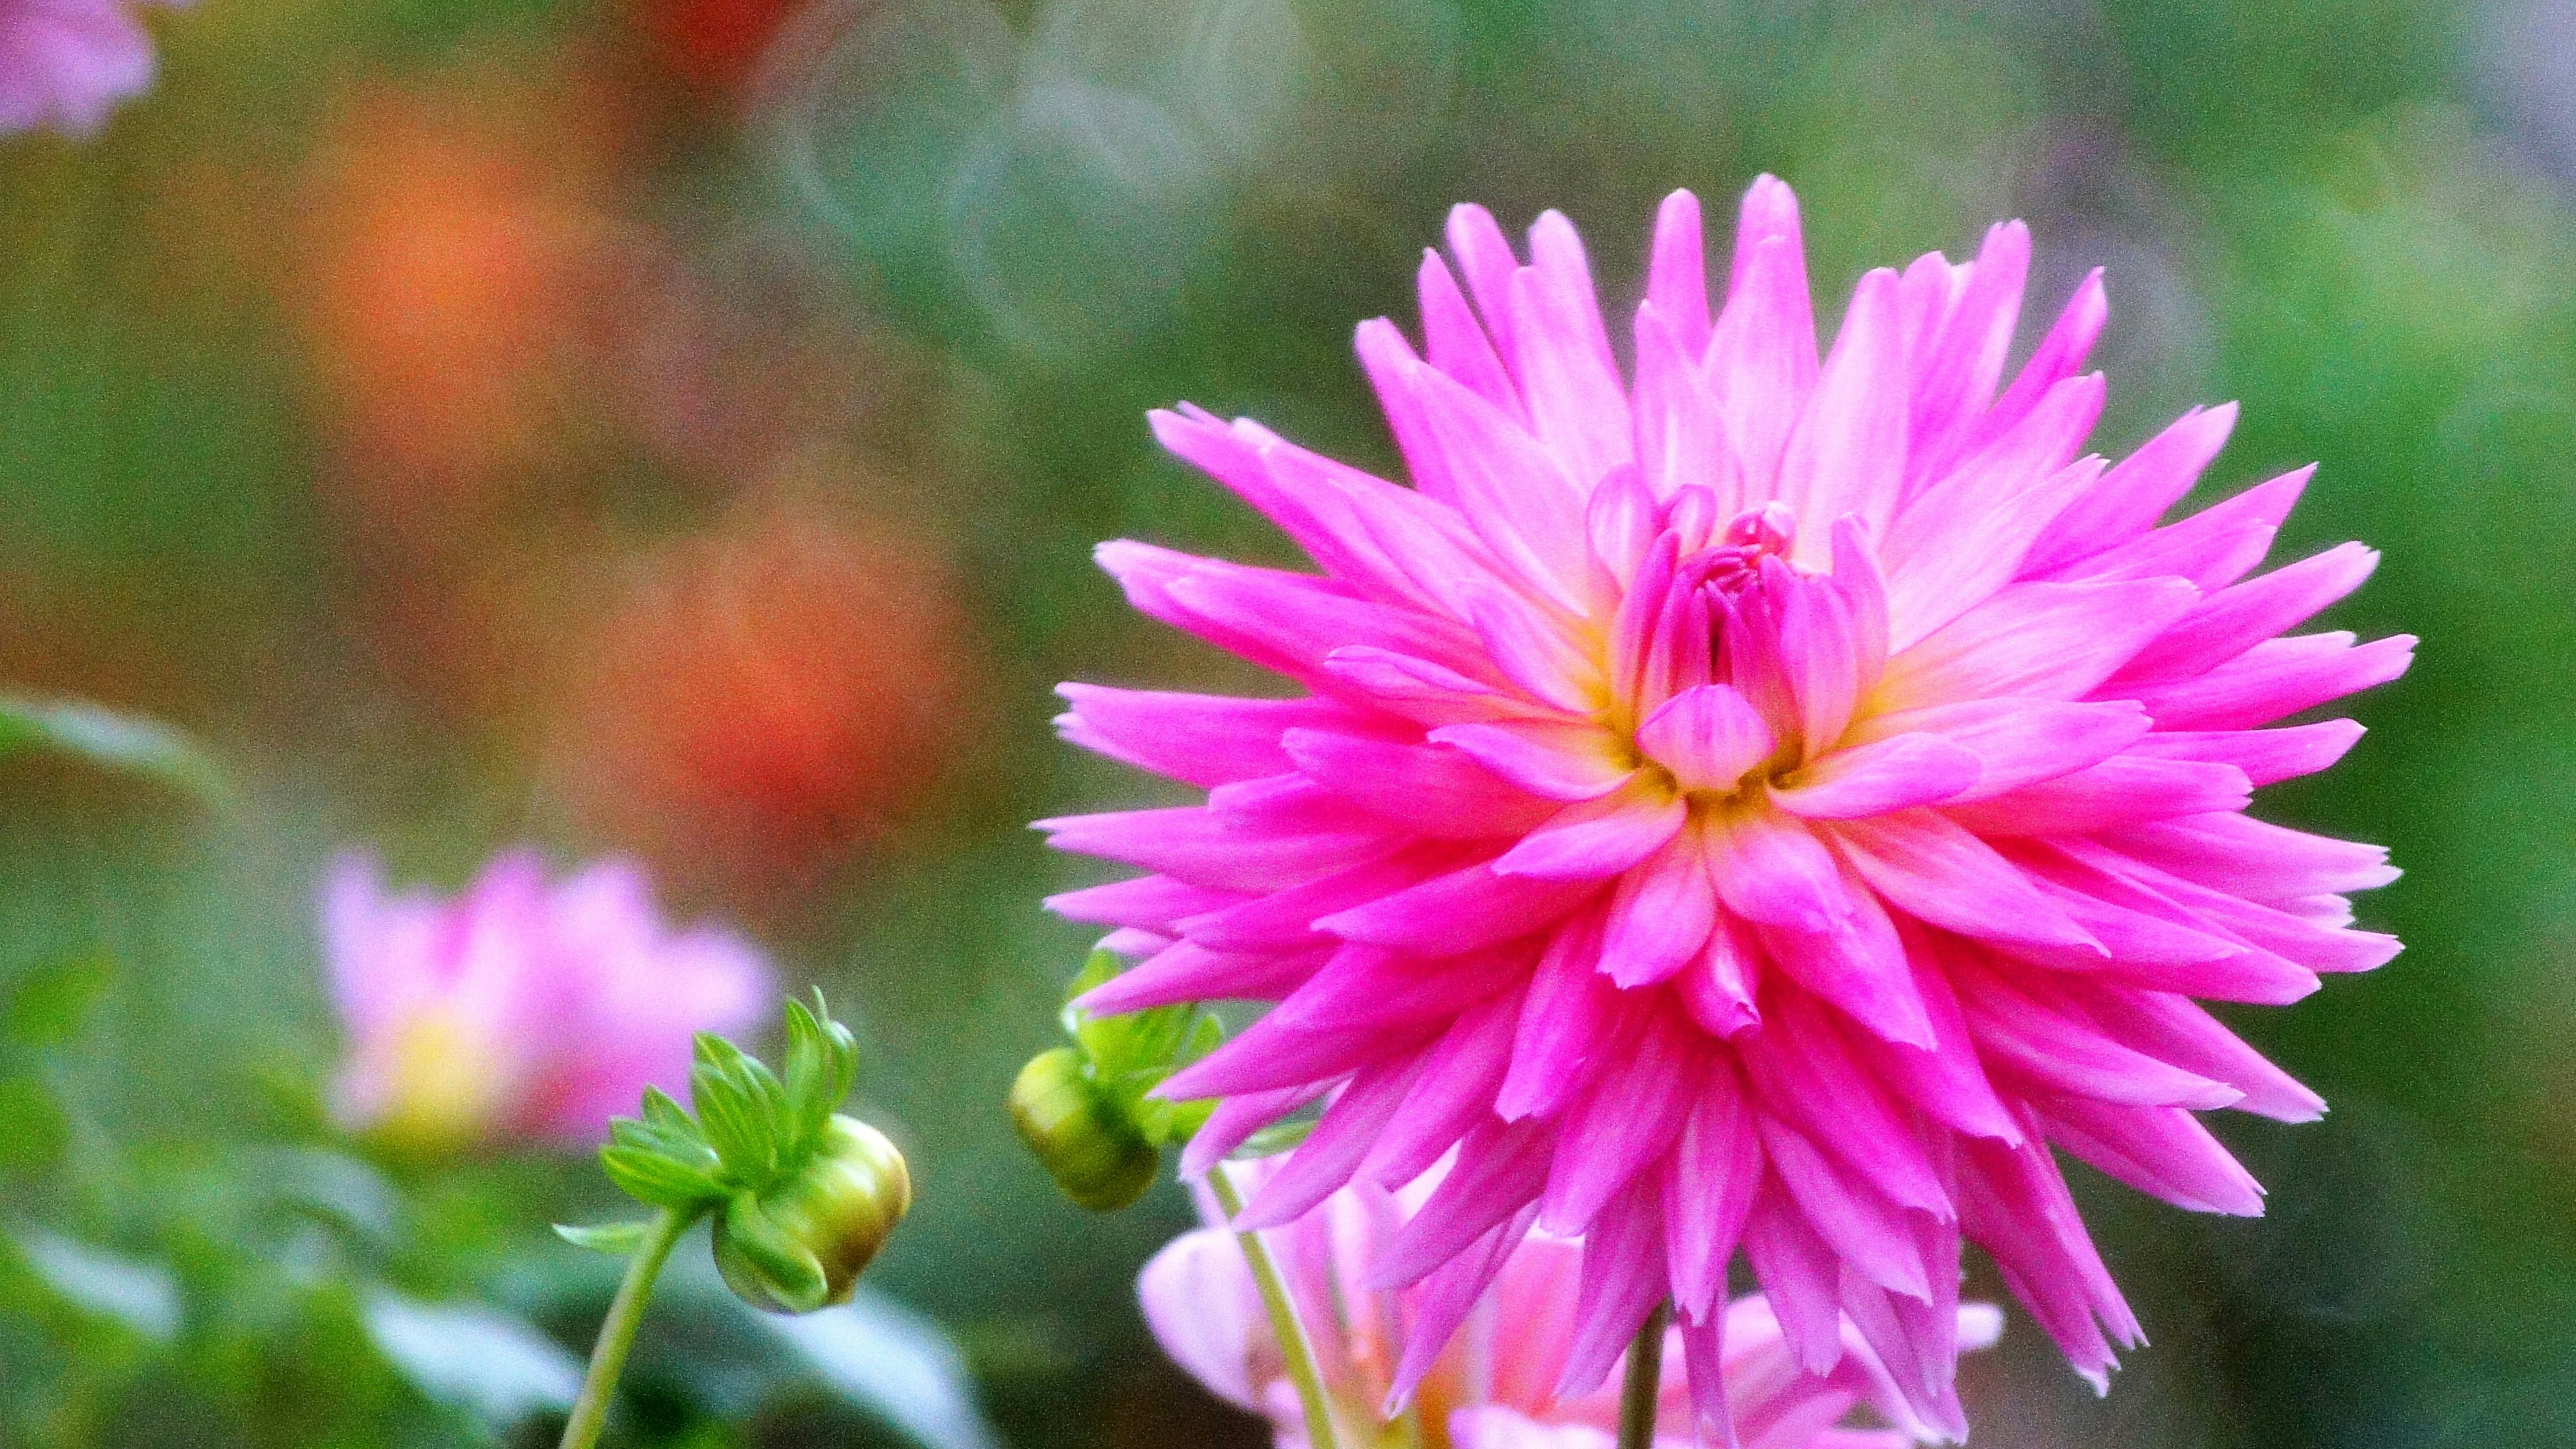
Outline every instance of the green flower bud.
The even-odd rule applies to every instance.
[[[878,1129],[845,1115],[833,1114],[823,1126],[810,1158],[789,1176],[764,1191],[736,1193],[719,1211],[713,1231],[713,1256],[723,1278],[738,1296],[760,1309],[801,1314],[850,1301],[858,1279],[910,1207],[911,1187],[906,1161]]]
[[[1144,1194],[1159,1173],[1160,1151],[1085,1073],[1082,1054],[1067,1046],[1046,1051],[1029,1061],[1019,1074],[1009,1094],[1009,1108],[1020,1136],[1067,1195],[1086,1209],[1104,1212],[1126,1208]]]

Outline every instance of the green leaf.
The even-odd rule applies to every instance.
[[[613,1144],[600,1152],[601,1167],[614,1185],[627,1194],[649,1204],[682,1209],[723,1198],[723,1190],[710,1174],[648,1149]]]
[[[592,1225],[554,1224],[553,1231],[565,1241],[579,1247],[616,1256],[630,1255],[643,1244],[650,1232],[651,1224],[639,1221],[622,1221]]]
[[[0,1169],[28,1172],[49,1167],[59,1160],[68,1145],[71,1130],[63,1111],[43,1084],[30,1076],[0,1077]]]
[[[51,1290],[80,1309],[120,1323],[149,1340],[166,1341],[177,1335],[183,1312],[178,1282],[167,1266],[121,1258],[90,1245],[37,1228],[22,1233],[17,1244],[26,1262]]]
[[[459,1406],[491,1425],[505,1429],[538,1412],[571,1406],[582,1382],[582,1363],[570,1352],[524,1320],[481,1303],[424,1303],[380,1289],[368,1294],[361,1313],[368,1335],[385,1358],[430,1399]]]
[[[20,977],[8,994],[5,1015],[0,1015],[0,1034],[16,1045],[33,1048],[57,1046],[75,1037],[93,1018],[118,973],[115,959],[101,950],[63,956],[33,968]]]
[[[934,1449],[996,1449],[998,1437],[977,1408],[972,1380],[962,1355],[935,1324],[864,1288],[848,1306],[794,1317],[750,1313],[758,1328],[782,1341],[838,1397],[883,1417],[916,1442]]]
[[[166,725],[70,700],[0,693],[0,756],[32,749],[50,749],[75,755],[98,765],[149,777],[209,802],[231,799],[234,787],[213,760],[184,735]]]

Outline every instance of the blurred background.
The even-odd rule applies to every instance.
[[[173,721],[234,778],[221,803],[26,755],[0,772],[0,1443],[205,1446],[550,1444],[553,1377],[586,1344],[616,1269],[544,1232],[617,1206],[580,1155],[496,1152],[433,1164],[345,1142],[324,1107],[339,1041],[314,923],[316,882],[340,849],[376,850],[395,881],[455,890],[503,846],[642,859],[677,919],[727,922],[764,946],[790,987],[818,981],[861,1036],[863,1106],[911,1155],[919,1194],[855,1340],[767,1338],[683,1280],[637,1365],[631,1444],[1250,1447],[1264,1436],[1162,1363],[1133,1310],[1133,1271],[1188,1215],[1177,1190],[1105,1220],[1066,1204],[1016,1145],[998,1102],[1087,944],[1036,900],[1100,874],[1042,851],[1027,818],[1164,797],[1049,735],[1059,678],[1201,687],[1238,678],[1222,660],[1128,614],[1088,551],[1111,535],[1283,560],[1278,537],[1150,444],[1142,411],[1184,397],[1388,472],[1394,457],[1347,349],[1358,319],[1410,313],[1412,269],[1453,201],[1480,200],[1516,229],[1552,205],[1583,227],[1614,315],[1625,315],[1655,200],[1688,185],[1721,217],[1762,169],[1800,189],[1826,319],[1863,267],[1972,248],[1990,220],[2025,216],[2038,244],[2029,332],[2095,263],[2109,269],[2110,454],[2195,402],[2244,401],[2217,489],[2322,461],[2276,559],[2357,536],[2387,560],[2336,626],[2424,637],[2414,673],[2357,703],[2373,734],[2339,771],[2268,795],[2269,818],[2393,845],[2407,877],[2360,906],[2410,950],[2290,1011],[2234,1018],[2334,1105],[2322,1125],[2216,1124],[2274,1192],[2264,1221],[2198,1220],[2082,1177],[2090,1221],[2153,1338],[2097,1403],[2023,1318],[1963,1375],[1984,1446],[2562,1446],[2576,1431],[2576,768],[2576,11],[2563,0],[2227,0],[1864,4],[1853,0],[205,0],[153,18],[163,73],[91,143],[41,133],[0,140],[0,681]]]

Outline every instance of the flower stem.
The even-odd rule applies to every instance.
[[[1661,1364],[1670,1312],[1669,1302],[1659,1303],[1648,1315],[1628,1353],[1620,1404],[1617,1449],[1651,1449],[1656,1433],[1660,1391]]]
[[[1236,1236],[1257,1284],[1303,1412],[1310,1449],[1337,1449],[1330,1410],[1308,1343],[1297,1316],[1296,1308],[1257,1232],[1239,1231]],[[1242,1213],[1243,1203],[1221,1164],[1211,1168],[1207,1177],[1212,1191],[1229,1221]]]
[[[634,1253],[596,1341],[587,1372],[560,1440],[560,1449],[593,1449],[658,1275],[681,1236],[699,1215],[699,1211],[663,1208],[654,1220],[646,1238]]]

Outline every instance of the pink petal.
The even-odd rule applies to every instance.
[[[1570,628],[1559,623],[1555,615],[1500,587],[1479,586],[1468,593],[1470,616],[1495,668],[1534,699],[1576,716],[1595,712],[1607,702],[1609,687],[1596,659]]]
[[[1988,231],[1965,290],[1919,370],[1912,413],[1914,444],[1908,451],[1921,479],[1930,476],[1921,469],[1946,452],[1950,433],[1986,408],[2000,379],[2020,309],[2029,255],[2028,229],[2018,220],[1998,224]]]
[[[1809,1376],[1830,1374],[1842,1358],[1839,1263],[1832,1250],[1819,1239],[1776,1176],[1770,1176],[1760,1191],[1745,1225],[1743,1246],[1795,1359]]]
[[[2070,983],[2069,992],[2092,1001],[2092,1015],[2119,1038],[2141,1051],[2232,1087],[2244,1094],[2236,1108],[2284,1122],[2314,1121],[2324,1115],[2325,1101],[2236,1037],[2204,1009],[2180,995],[2105,986],[2086,990],[2081,983]]]
[[[1633,1048],[1608,1064],[1565,1117],[1542,1200],[1541,1225],[1566,1237],[1583,1233],[1619,1190],[1669,1152],[1690,1111],[1698,1083],[1690,1030],[1659,1013],[1651,1019]]]
[[[1555,1139],[1554,1128],[1533,1122],[1508,1125],[1491,1119],[1469,1131],[1449,1172],[1429,1198],[1379,1254],[1365,1281],[1372,1290],[1383,1291],[1409,1286],[1473,1245],[1485,1233],[1534,1200],[1544,1184]]]
[[[1864,1185],[1846,1181],[1808,1139],[1773,1117],[1760,1120],[1763,1145],[1772,1169],[1816,1234],[1854,1271],[1892,1290],[1927,1302],[1931,1294],[1930,1282],[1901,1209]]]
[[[1771,495],[1791,429],[1806,410],[1818,371],[1814,321],[1794,199],[1786,185],[1768,176],[1756,180],[1744,199],[1727,299],[1713,330],[1704,367],[1711,392],[1722,401],[1726,430],[1744,466],[1749,492],[1740,505]]]
[[[1835,842],[1860,875],[1898,907],[1931,924],[1977,938],[2033,942],[2098,949],[2098,944],[2008,861],[1979,839],[1932,811],[1920,810],[1870,819],[1839,822],[1833,828]]]
[[[1580,609],[1589,591],[1588,551],[1582,524],[1589,479],[1579,481],[1566,471],[1562,461],[1512,417],[1438,371],[1418,364],[1407,369],[1397,383],[1425,419],[1430,443],[1457,493],[1457,504],[1479,537],[1520,584],[1568,609]]]
[[[1903,650],[1991,595],[2019,575],[2024,557],[2044,527],[2100,477],[2100,461],[2074,462],[2074,454],[2098,417],[2104,393],[2098,372],[2062,382],[2025,423],[1917,497],[1895,519],[1887,534],[1888,583],[1894,648]]]
[[[2069,1097],[2050,1099],[2037,1107],[2050,1139],[2076,1156],[2133,1187],[2188,1210],[2247,1217],[2262,1216],[2262,1188],[2190,1112],[2177,1107],[2133,1107]]]
[[[1812,931],[1765,923],[1755,928],[1766,952],[1784,973],[1886,1042],[1925,1047],[1933,1045],[1932,1028],[1892,920],[1871,892],[1854,881],[1845,886],[1852,915],[1834,930]]]
[[[2387,864],[2386,848],[2323,837],[2262,822],[2240,814],[2214,814],[2132,827],[2115,833],[2106,842],[2128,856],[2212,888],[2264,902],[2377,888],[2393,882],[2401,873]]]
[[[1708,300],[1701,209],[1697,198],[1688,190],[1676,190],[1665,197],[1657,212],[1647,278],[1647,300],[1670,322],[1676,339],[1693,359],[1705,350],[1712,325]]]
[[[1450,270],[1437,251],[1427,249],[1417,277],[1427,354],[1430,364],[1504,411],[1517,411],[1519,398],[1498,354],[1475,317]],[[1454,491],[1436,495],[1454,499]]]
[[[1909,429],[1903,339],[1898,325],[1898,274],[1881,268],[1864,275],[1854,294],[1835,344],[1819,375],[1813,398],[1786,448],[1774,494],[1802,519],[1823,523],[1857,513],[1875,534],[1883,535],[1902,489]],[[1810,528],[1802,553],[1812,551],[1811,564],[1821,564],[1827,540],[1823,530]]]
[[[1683,831],[1651,858],[1622,878],[1610,904],[1600,966],[1621,989],[1636,989],[1669,978],[1701,954],[1715,924],[1716,903],[1696,831]]]
[[[1350,869],[1322,875],[1295,886],[1175,921],[1178,934],[1212,950],[1242,952],[1296,951],[1329,944],[1330,938],[1313,927],[1320,917],[1391,894],[1463,866],[1477,857],[1454,846],[1413,846],[1363,861]]]
[[[1768,725],[1745,697],[1730,686],[1711,684],[1684,690],[1671,697],[1637,728],[1637,745],[1649,757],[1669,770],[1682,789],[1732,792],[1743,775],[1770,755],[1776,744]]]
[[[1543,212],[1531,229],[1532,265],[1517,271],[1508,284],[1517,375],[1536,431],[1586,492],[1612,467],[1631,461],[1628,399],[1614,360],[1580,239],[1562,212]]]
[[[1507,302],[1509,281],[1519,265],[1508,240],[1490,213],[1480,206],[1465,203],[1452,208],[1447,221],[1446,238],[1498,353],[1507,364],[1517,356]]]
[[[1809,932],[1835,931],[1854,910],[1832,857],[1803,822],[1760,808],[1711,822],[1706,843],[1710,876],[1727,908],[1748,920],[1778,924]]]
[[[2151,724],[2144,710],[2132,702],[2079,703],[2005,696],[1908,710],[1873,717],[1853,732],[1854,742],[1869,743],[1915,733],[1934,735],[1970,752],[1980,765],[1973,785],[1949,798],[1952,804],[1964,804],[2079,770],[2122,752],[2146,734]]]
[[[1248,824],[1200,806],[1055,818],[1034,826],[1049,833],[1052,848],[1119,861],[1197,885],[1228,891],[1264,891],[1282,889],[1318,875],[1351,867],[1385,850],[1387,841],[1382,828],[1357,825],[1320,831],[1279,831]]]
[[[2062,313],[2004,394],[1973,425],[1956,433],[1953,456],[1966,456],[2017,426],[2058,383],[2079,373],[2106,321],[2109,307],[2098,267],[2086,275]],[[1941,469],[1936,464],[1928,473],[1936,477]]]
[[[1257,1287],[1232,1233],[1219,1229],[1200,1229],[1177,1238],[1151,1258],[1138,1278],[1138,1297],[1147,1326],[1164,1352],[1207,1391],[1245,1411],[1261,1412],[1261,1388],[1251,1376],[1256,1354],[1268,1341],[1268,1322]]]
[[[1515,1025],[1522,1019],[1523,994],[1515,990],[1469,1008],[1423,1059],[1423,1068],[1392,1122],[1373,1145],[1359,1171],[1365,1179],[1393,1189],[1416,1180],[1477,1123],[1489,1118],[1512,1054]]]
[[[1349,1181],[1376,1138],[1400,1108],[1428,1058],[1428,1052],[1410,1059],[1362,1068],[1324,1112],[1310,1135],[1261,1186],[1233,1225],[1237,1231],[1254,1231],[1285,1226],[1302,1217]]]
[[[1559,1400],[1578,1398],[1601,1386],[1655,1304],[1664,1298],[1669,1278],[1663,1251],[1662,1193],[1658,1184],[1649,1181],[1633,1184],[1600,1214],[1586,1239],[1575,1335],[1555,1391]]]
[[[1824,1010],[1785,992],[1771,1004],[1771,1018],[1764,1030],[1739,1040],[1739,1054],[1761,1115],[1776,1115],[1833,1154],[1863,1182],[1898,1205],[1945,1219],[1953,1214],[1951,1199],[1925,1148],[1921,1131],[1895,1104],[1864,1063],[1866,1058]]]
[[[2125,667],[2122,676],[2141,679],[2178,678],[2204,672],[2301,623],[2358,587],[2374,570],[2380,555],[2357,543],[2349,543],[2213,594],[2176,622]]]
[[[2252,784],[2235,767],[2121,754],[2081,770],[1945,813],[1965,829],[1990,837],[2013,835],[2080,835],[2181,816],[2242,810],[2250,803]]]
[[[1724,1300],[1727,1268],[1762,1176],[1762,1160],[1754,1116],[1729,1068],[1717,1067],[1703,1074],[1672,1156],[1666,1187],[1674,1297],[1685,1317],[1704,1318]]]
[[[1430,731],[1430,740],[1462,750],[1511,783],[1534,794],[1565,801],[1592,800],[1608,794],[1628,781],[1634,767],[1624,759],[1619,737],[1596,724],[1532,720],[1448,725]]]
[[[1615,1047],[1625,999],[1600,969],[1602,922],[1588,912],[1558,928],[1539,957],[1513,1036],[1509,1069],[1492,1104],[1494,1112],[1507,1121],[1555,1116]]]
[[[1910,733],[1838,751],[1767,787],[1771,801],[1790,813],[1813,819],[1848,819],[1881,814],[1946,800],[1976,784],[1982,768],[1977,756],[1935,734]]]
[[[1744,493],[1721,402],[1710,389],[1698,366],[1698,350],[1677,336],[1678,328],[1651,300],[1639,307],[1635,321],[1637,380],[1634,403],[1635,451],[1641,483],[1657,498],[1671,497],[1681,486],[1706,485],[1731,503]]]
[[[1279,746],[1282,730],[1349,724],[1356,718],[1346,707],[1320,700],[1265,700],[1203,695],[1120,690],[1069,682],[1056,689],[1074,708],[1055,722],[1062,737],[1107,756],[1202,788],[1282,773],[1292,768]]]
[[[1726,1039],[1761,1024],[1755,1004],[1759,967],[1759,948],[1743,926],[1720,910],[1698,960],[1688,965],[1674,980],[1687,1013],[1709,1034]]]
[[[2105,474],[2097,484],[2053,521],[2029,550],[2022,565],[2030,577],[2048,576],[2148,531],[2164,511],[2187,494],[2224,444],[2238,415],[2233,402],[2205,410],[2195,407]]]
[[[1392,651],[1368,646],[1346,646],[1332,650],[1323,661],[1324,684],[1339,694],[1362,696],[1362,702],[1428,726],[1551,715],[1553,711],[1484,681],[1470,677],[1448,667]]]
[[[1221,1000],[1277,1000],[1305,982],[1323,962],[1324,953],[1317,951],[1288,955],[1250,955],[1213,951],[1184,940],[1089,991],[1076,1004],[1095,1015],[1112,1015],[1176,1004]]]
[[[1408,744],[1328,730],[1292,728],[1278,739],[1279,751],[1306,777],[1374,815],[1430,836],[1459,839],[1518,834],[1535,827],[1554,813],[1551,802],[1533,799],[1453,747]]]
[[[1878,692],[1886,709],[1908,709],[1997,696],[2073,699],[2090,692],[2198,600],[2197,592],[2181,580],[2161,579],[2103,584],[2022,583],[2009,586],[1910,649],[1892,656]]]
[[[2177,1106],[2206,1111],[2235,1104],[2244,1094],[2226,1084],[2171,1065],[2126,1046],[2083,1019],[2076,1009],[2051,1005],[2045,980],[2032,981],[2029,994],[2015,990],[2001,979],[1970,967],[1956,981],[1965,1015],[1981,1054],[1997,1069],[2050,1092],[2134,1106]]]
[[[2148,735],[2131,748],[2133,752],[2162,758],[2203,760],[2235,765],[2258,787],[2321,771],[2335,764],[2365,733],[2364,727],[2348,718],[2286,728],[2205,732],[2160,732]]]
[[[2403,676],[2412,661],[2415,636],[2397,635],[2356,646],[2348,633],[2279,638],[2256,646],[2229,663],[2185,682],[2136,688],[2133,692],[2162,726],[2180,730],[2249,729]]]
[[[1489,865],[1474,865],[1394,894],[1317,920],[1317,928],[1353,941],[1436,956],[1462,953],[1512,940],[1561,918],[1597,888],[1594,882],[1561,882],[1500,874]]]

